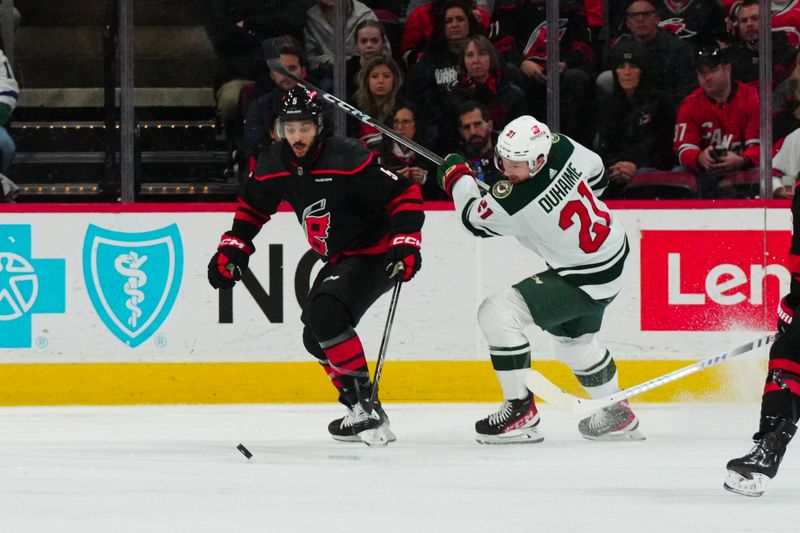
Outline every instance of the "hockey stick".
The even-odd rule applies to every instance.
[[[386,354],[389,339],[394,320],[398,300],[401,286],[403,281],[401,274],[404,269],[402,262],[398,262],[395,266],[391,276],[396,278],[391,298],[389,309],[377,360],[371,393],[366,407],[366,411],[371,414],[377,400],[379,382],[382,373],[382,369]]]
[[[772,334],[742,345],[728,352],[692,364],[642,383],[614,393],[606,397],[593,399],[578,398],[565,391],[554,384],[538,371],[532,370],[525,381],[527,388],[547,402],[559,408],[578,414],[587,414],[600,409],[685,377],[699,371],[726,361],[740,355],[770,344],[775,340],[776,335]]]
[[[367,114],[344,101],[286,70],[280,64],[279,48],[282,41],[279,37],[275,39],[266,39],[263,43],[263,49],[266,60],[272,70],[293,80],[306,89],[316,92],[323,100],[337,107],[352,117],[371,126],[398,143],[424,157],[439,167],[444,163],[444,159],[435,153],[376,120]],[[476,182],[481,189],[488,190],[488,186],[483,182],[476,179]]]
[[[444,159],[428,149],[409,139],[344,101],[286,70],[280,65],[280,45],[284,42],[279,38],[267,39],[263,42],[263,49],[268,66],[278,73],[293,80],[305,88],[314,91],[323,99],[358,120],[373,127],[405,147],[409,148],[438,166],[443,163]]]

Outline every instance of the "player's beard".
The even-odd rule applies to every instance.
[[[294,153],[296,157],[305,157],[308,153],[308,145],[301,142],[297,142],[291,145]]]

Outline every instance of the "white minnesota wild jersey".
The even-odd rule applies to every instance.
[[[594,194],[601,194],[608,182],[603,161],[598,155],[564,135],[554,134],[552,148],[545,166],[532,178],[516,185],[506,180],[496,183],[489,194],[482,196],[474,180],[461,178],[454,184],[452,192],[456,208],[465,227],[479,237],[513,236],[524,246],[539,255],[560,276],[584,290],[591,297],[596,300],[614,297],[622,287],[621,274],[629,248],[623,226]]]

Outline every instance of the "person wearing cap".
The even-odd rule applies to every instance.
[[[613,90],[609,96],[600,99],[598,107],[600,114],[598,129],[598,150],[608,169],[610,181],[603,198],[619,198],[630,181],[635,175],[656,170],[669,170],[675,166],[676,158],[671,146],[677,106],[670,95],[652,86],[650,82],[646,48],[638,43],[632,42],[617,46],[612,55]]]
[[[731,66],[722,51],[717,48],[703,48],[696,55],[696,69],[699,88],[692,92],[678,107],[673,146],[681,164],[697,174],[701,197],[712,198],[717,196],[716,185],[726,174],[758,165],[760,154],[759,127],[759,99],[757,91],[751,86],[732,79]]]
[[[693,73],[692,47],[671,33],[660,28],[659,4],[654,0],[634,0],[628,4],[625,10],[624,20],[629,33],[623,35],[615,42],[614,47],[633,41],[644,45],[649,54],[650,78],[655,87],[675,96],[675,102],[679,102],[698,85]],[[600,89],[610,93],[611,85],[611,73],[606,71],[598,75],[597,84]]]

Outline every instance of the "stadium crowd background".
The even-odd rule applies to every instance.
[[[296,83],[273,70],[277,63],[438,153],[461,152],[469,158],[479,178],[490,184],[502,178],[491,163],[495,136],[512,118],[531,113],[558,131],[596,150],[606,162],[611,180],[605,199],[674,198],[753,198],[761,195],[791,198],[800,165],[800,71],[796,62],[800,41],[800,3],[796,0],[770,2],[770,87],[760,87],[760,19],[764,7],[756,0],[560,0],[557,7],[557,60],[548,64],[548,17],[546,0],[340,0],[345,32],[343,50],[337,49],[334,34],[337,0],[209,0],[202,3],[202,25],[215,54],[214,94],[216,138],[224,140],[228,156],[226,176],[234,183],[243,180],[261,149],[275,140],[274,117],[283,94]],[[421,183],[427,200],[445,199],[430,177],[435,171],[429,162],[366,125],[347,118],[346,133],[359,138],[382,157],[384,165]],[[13,129],[14,92],[12,86],[1,105],[0,149],[3,173],[15,180],[14,141],[30,133]],[[770,148],[772,180],[766,188],[760,183],[765,170],[760,151]],[[280,56],[265,63],[263,42],[278,39]],[[772,121],[761,120],[764,99],[769,99]],[[11,68],[0,82],[15,85]],[[17,2],[24,27],[26,2]],[[337,90],[337,79],[344,77],[344,94]],[[548,68],[557,67],[557,79],[552,81]],[[335,73],[340,58],[345,71]]]

